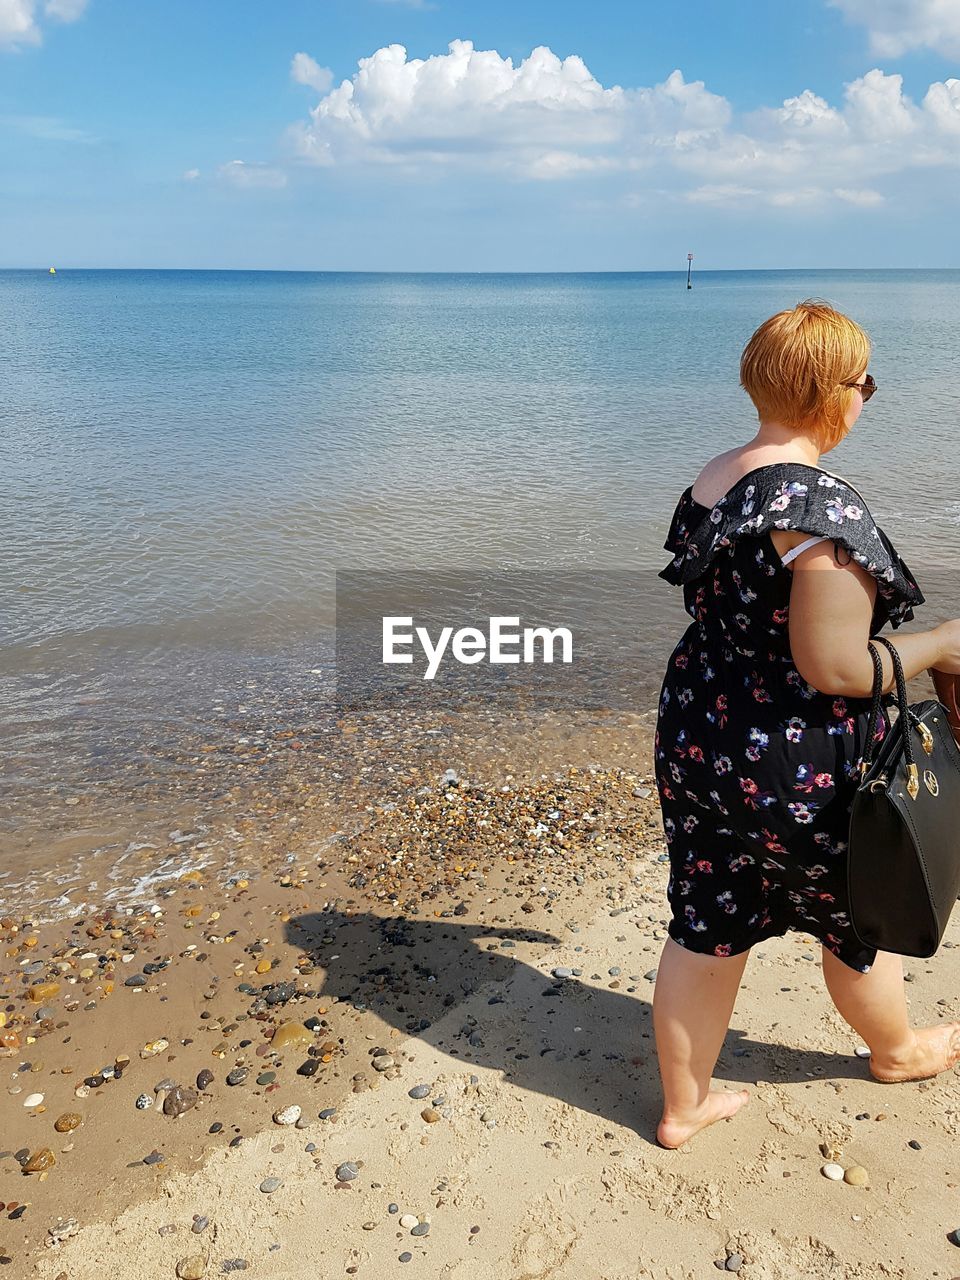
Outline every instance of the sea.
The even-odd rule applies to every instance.
[[[677,497],[711,456],[751,438],[756,418],[737,378],[740,349],[762,319],[805,298],[823,298],[860,321],[875,344],[870,368],[880,388],[848,439],[821,463],[855,482],[919,579],[950,576],[960,548],[957,436],[960,414],[960,271],[696,271],[687,290],[685,265],[677,272],[578,274],[398,274],[44,269],[0,271],[2,473],[0,477],[0,878],[47,829],[61,837],[73,806],[88,815],[101,799],[170,808],[185,788],[182,759],[248,724],[277,727],[318,714],[335,667],[336,575],[346,571],[565,574],[639,573],[646,614],[673,608],[672,589],[655,576],[668,559],[662,545]],[[654,643],[635,675],[645,698],[653,699],[666,651]]]

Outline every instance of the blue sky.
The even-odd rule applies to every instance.
[[[531,0],[158,0],[0,0],[0,266],[115,266],[415,270],[586,270],[670,268],[692,248],[701,267],[960,266],[955,228],[960,194],[960,0],[792,0],[792,4],[597,0],[591,5]]]

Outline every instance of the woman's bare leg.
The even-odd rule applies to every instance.
[[[870,1069],[875,1078],[884,1082],[898,1082],[929,1078],[960,1063],[960,1023],[954,1022],[914,1030],[910,1025],[904,987],[902,956],[880,951],[869,973],[863,974],[844,964],[828,948],[822,947],[822,960],[825,982],[836,1007],[848,1024],[860,1035],[871,1051]]]
[[[749,952],[724,958],[690,952],[669,937],[665,944],[658,969],[653,1004],[654,1028],[664,1096],[664,1110],[657,1132],[658,1141],[665,1147],[678,1148],[699,1130],[720,1119],[733,1115],[750,1098],[747,1091],[710,1090],[710,1080],[729,1025]]]

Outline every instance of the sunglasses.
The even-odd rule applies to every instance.
[[[877,390],[877,383],[871,374],[867,373],[863,383],[847,383],[842,385],[860,391],[864,404],[866,404]]]

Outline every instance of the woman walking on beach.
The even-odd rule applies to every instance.
[[[839,1012],[870,1048],[870,1072],[884,1083],[929,1078],[960,1063],[960,1022],[916,1030],[909,1024],[901,956],[865,948],[851,929],[846,892],[846,839],[859,762],[871,731],[882,736],[889,724],[868,725],[873,672],[867,641],[888,621],[897,628],[924,599],[907,566],[854,490],[818,464],[850,431],[876,387],[867,369],[870,342],[860,326],[824,304],[808,302],[769,318],[748,341],[741,362],[741,382],[759,413],[759,428],[751,442],[712,458],[679,499],[665,545],[675,558],[659,575],[683,588],[685,608],[693,619],[669,659],[661,690],[655,745],[655,769],[670,860],[668,895],[672,914],[654,995],[654,1024],[664,1095],[658,1142],[673,1149],[718,1119],[732,1116],[749,1098],[747,1091],[710,1090],[710,1081],[730,1020],[749,950],[755,944],[795,928],[820,939],[825,984]],[[907,679],[931,667],[960,675],[960,619],[896,637]],[[884,649],[884,694],[893,687],[892,656]]]

